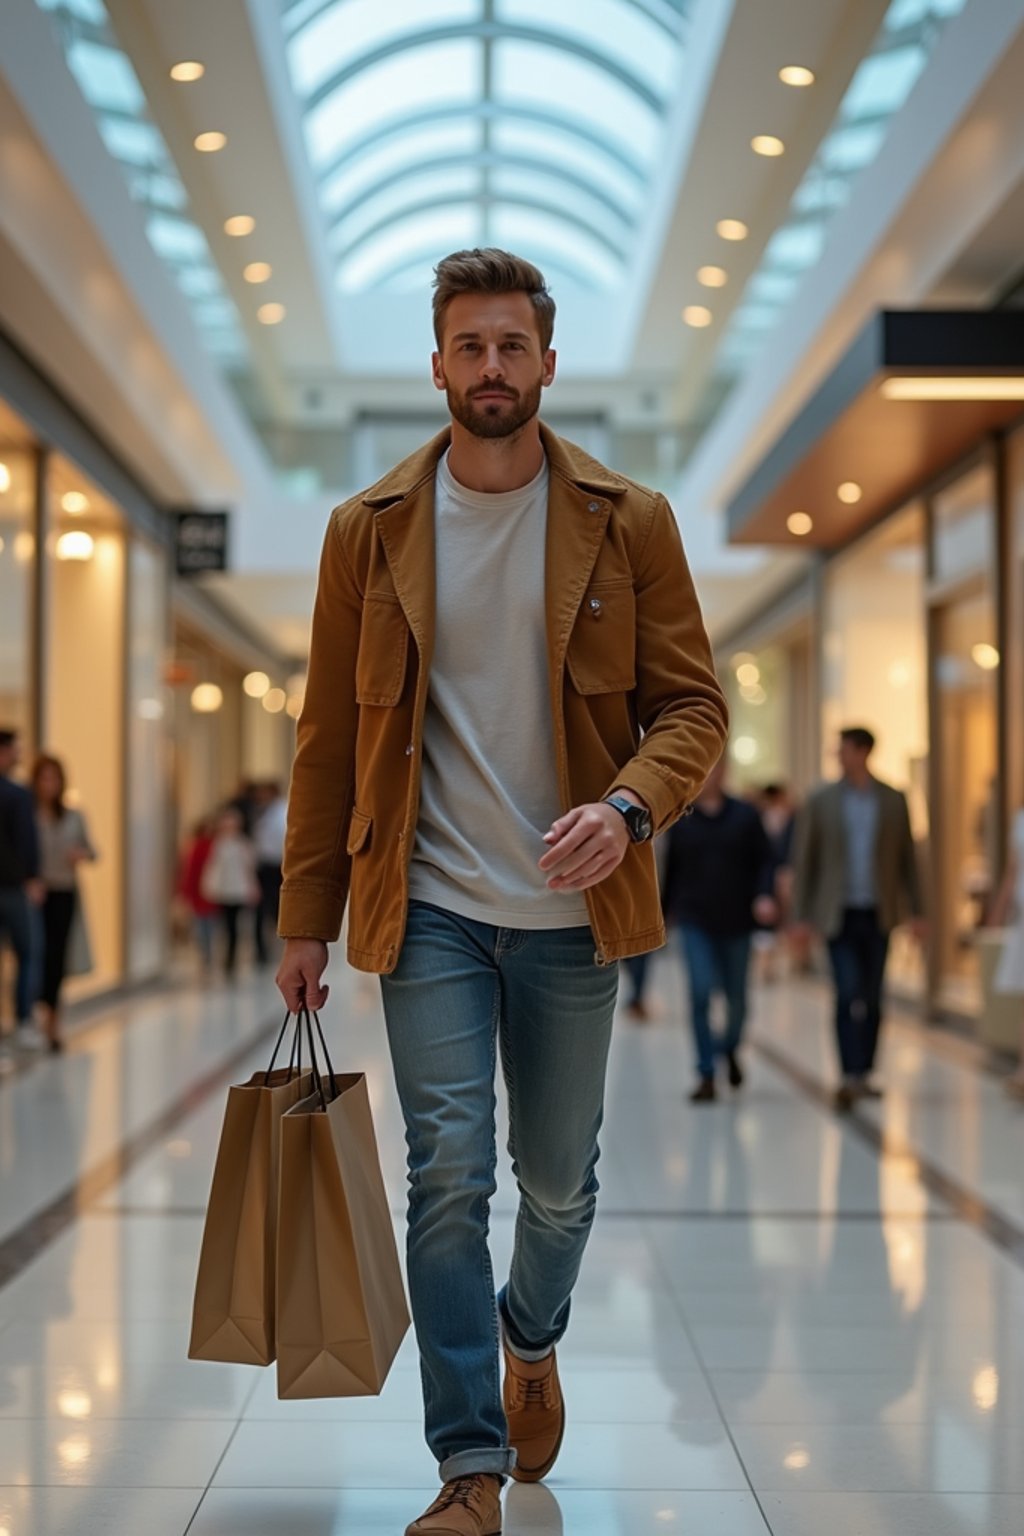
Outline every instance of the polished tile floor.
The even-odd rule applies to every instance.
[[[571,1425],[548,1484],[508,1490],[505,1528],[509,1536],[630,1536],[678,1532],[738,1536],[1022,1536],[1024,1523],[1024,1252],[1012,1250],[1024,1218],[1024,1121],[969,1047],[894,1019],[886,1047],[887,1099],[841,1124],[821,1097],[833,1070],[824,993],[812,982],[778,984],[755,994],[749,1083],[740,1097],[694,1109],[682,1101],[691,1074],[676,961],[664,954],[652,970],[657,1020],[641,1027],[619,1016],[611,1070],[600,1213],[561,1357]],[[268,979],[248,977],[233,988],[190,989],[121,1005],[82,1032],[65,1058],[40,1061],[0,1081],[0,1349],[0,1536],[395,1536],[432,1496],[436,1474],[421,1437],[418,1384],[411,1336],[379,1400],[278,1402],[272,1373],[185,1360],[195,1262],[226,1083],[264,1064],[278,1008]],[[373,981],[338,969],[327,1019],[339,1067],[368,1072],[389,1193],[400,1226],[404,1151]],[[515,1199],[506,1173],[493,1209],[495,1264],[508,1263]]]

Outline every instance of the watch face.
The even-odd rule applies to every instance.
[[[652,830],[652,819],[649,812],[637,806],[634,810],[631,829],[636,841],[644,841],[650,838]]]

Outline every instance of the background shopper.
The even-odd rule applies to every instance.
[[[88,948],[77,876],[78,865],[97,859],[82,811],[66,805],[66,773],[61,760],[44,753],[33,764],[31,780],[41,855],[41,877],[46,891],[42,906],[43,928],[42,978],[38,1001],[43,1015],[43,1028],[52,1052],[64,1048],[60,1008],[62,986],[70,968],[69,959],[73,932],[77,929],[77,956],[73,967],[77,974],[92,967],[85,957]]]
[[[198,950],[201,972],[205,974],[211,970],[213,963],[214,937],[220,912],[218,905],[203,894],[202,883],[204,871],[213,848],[215,833],[215,820],[209,816],[196,823],[181,856],[178,885],[178,894],[187,909],[189,926]]]
[[[919,876],[906,796],[873,776],[868,765],[876,740],[870,730],[856,725],[840,731],[837,753],[843,777],[813,793],[797,818],[794,852],[794,910],[798,931],[817,932],[827,940],[835,987],[835,1026],[842,1079],[836,1095],[837,1108],[848,1109],[858,1097],[879,1095],[880,1089],[872,1082],[882,1017],[882,991],[890,934],[908,916],[919,938],[924,932]]]
[[[726,760],[723,755],[712,770],[690,813],[671,827],[665,885],[665,905],[670,922],[678,923],[687,973],[698,1078],[690,1102],[710,1102],[716,1098],[715,1058],[725,1057],[730,1085],[737,1089],[744,1082],[739,1053],[746,1021],[748,975],[752,934],[756,921],[771,921],[777,911],[771,894],[772,872],[769,844],[756,807],[725,792]],[[724,996],[727,1019],[725,1035],[717,1041],[712,1032],[710,1013],[714,993]]]
[[[41,946],[41,922],[37,917],[46,891],[41,881],[39,844],[31,792],[10,777],[20,761],[20,743],[17,731],[10,727],[0,729],[0,940],[6,938],[15,956],[17,968],[14,996],[17,1030],[15,1042],[31,1047],[46,1043],[33,1025],[32,1010],[38,983],[38,951]]]
[[[257,906],[259,895],[254,851],[250,840],[245,836],[243,815],[233,805],[223,810],[218,818],[214,840],[201,875],[200,890],[203,897],[218,906],[225,939],[224,967],[227,975],[232,977],[236,968],[240,914],[245,910]]]
[[[258,807],[254,823],[253,839],[260,896],[255,912],[254,930],[258,962],[262,964],[268,960],[270,943],[276,938],[282,880],[282,866],[287,818],[287,802],[277,782],[268,781],[257,786],[256,798]]]

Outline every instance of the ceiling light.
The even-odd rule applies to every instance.
[[[682,312],[682,318],[687,325],[696,328],[704,328],[710,325],[713,319],[712,312],[704,305],[687,305]]]
[[[291,694],[287,696],[286,709],[289,716],[294,719],[298,719],[302,712],[303,706],[303,696],[299,694]]]
[[[884,397],[891,400],[910,401],[1011,401],[1024,400],[1024,377],[1014,376],[973,377],[933,376],[928,377],[894,376],[883,381],[881,390]]]
[[[253,232],[256,222],[253,216],[244,214],[229,217],[224,224],[225,233],[230,236],[237,237],[245,236]]]
[[[262,697],[262,706],[267,712],[275,714],[281,712],[286,706],[286,695],[283,689],[276,687],[271,689]]]
[[[170,77],[179,82],[192,82],[201,78],[205,72],[205,66],[197,61],[180,61],[170,68]]]
[[[751,146],[756,154],[767,157],[777,157],[783,155],[785,148],[783,141],[774,135],[756,135],[751,141]]]
[[[5,493],[10,490],[11,482],[11,474],[8,465],[0,460],[0,493]]]
[[[72,515],[79,515],[87,511],[89,507],[88,498],[82,493],[78,491],[68,491],[61,497],[61,505],[63,510]]]
[[[718,221],[716,225],[716,231],[721,238],[730,241],[741,241],[747,238],[749,231],[748,226],[740,220],[731,218],[726,218]]]
[[[803,537],[810,533],[813,527],[813,520],[807,512],[798,511],[789,515],[787,519],[787,528],[794,536]]]
[[[35,540],[33,535],[25,529],[16,533],[13,543],[13,553],[16,560],[21,563],[26,563],[35,556]]]
[[[744,766],[749,766],[756,762],[760,754],[760,749],[756,739],[748,735],[736,737],[732,742],[730,748],[730,753],[734,760]]]
[[[988,643],[982,642],[974,645],[971,650],[971,658],[980,669],[988,671],[997,669],[1000,663],[1000,654],[997,648]]]
[[[815,82],[815,73],[807,67],[796,65],[787,65],[779,70],[779,78],[783,83],[795,87],[807,87]]]
[[[220,710],[223,702],[223,691],[219,686],[213,683],[205,682],[197,685],[192,691],[190,700],[193,711],[200,713],[214,713]]]
[[[226,134],[220,131],[208,131],[198,134],[194,140],[194,147],[199,151],[205,153],[212,153],[220,150],[226,145],[227,139]]]
[[[92,558],[94,551],[94,541],[91,535],[84,531],[78,530],[60,535],[55,546],[56,557],[63,561],[87,561]]]
[[[244,677],[242,686],[245,693],[249,698],[258,699],[263,698],[270,688],[270,679],[264,671],[252,671]]]
[[[840,484],[837,489],[837,498],[846,505],[853,505],[859,502],[863,495],[862,487],[856,482],[848,481]]]
[[[260,306],[257,311],[257,318],[263,325],[273,325],[279,323],[285,316],[286,311],[284,304],[277,302],[269,302]]]
[[[256,261],[248,263],[243,270],[243,276],[246,281],[252,284],[259,284],[268,280],[272,274],[272,267],[268,262]]]
[[[697,280],[704,286],[712,288],[720,288],[725,286],[728,280],[728,275],[724,268],[714,265],[705,265],[697,270]]]
[[[757,686],[760,682],[761,674],[759,666],[754,662],[746,662],[739,665],[736,669],[736,678],[741,688]]]

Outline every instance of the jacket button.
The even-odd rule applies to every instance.
[[[410,742],[405,750],[405,755],[409,756],[413,754],[415,750],[415,742]]]
[[[601,503],[597,501],[590,501],[587,506],[587,510],[592,513],[600,512],[601,508]]]
[[[595,619],[600,618],[603,610],[602,604],[599,599],[593,598],[589,601],[589,608],[592,615]]]

